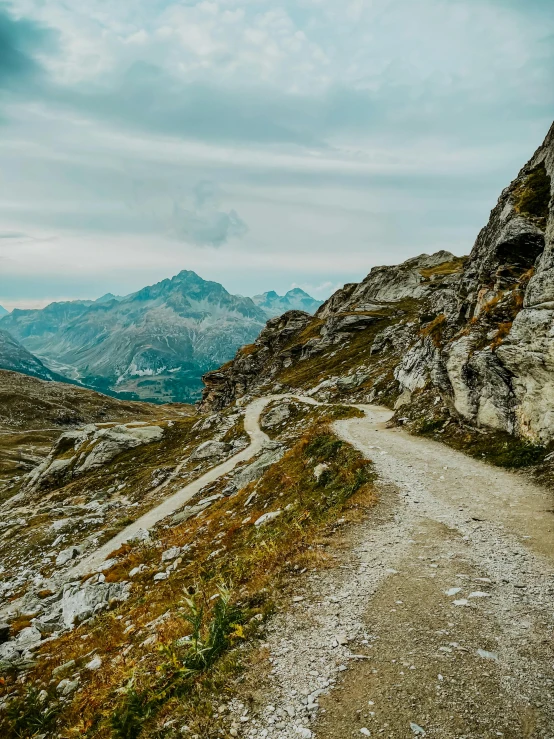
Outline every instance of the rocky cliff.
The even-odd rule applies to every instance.
[[[253,345],[241,349],[231,363],[205,376],[204,408],[221,408],[244,395],[261,393],[272,387],[302,388],[321,398],[342,395],[361,401],[378,401],[397,406],[409,419],[411,410],[433,405],[445,425],[452,420],[477,428],[492,429],[545,445],[554,440],[554,210],[551,191],[554,172],[554,125],[543,143],[499,199],[467,259],[444,252],[416,257],[398,266],[374,268],[361,283],[348,284],[334,294],[313,316],[296,310],[269,321]]]

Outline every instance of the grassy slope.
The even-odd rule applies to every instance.
[[[283,589],[295,568],[324,566],[326,541],[338,516],[360,517],[376,503],[371,465],[331,433],[328,424],[334,418],[358,413],[352,409],[337,410],[313,409],[283,430],[289,450],[281,461],[271,467],[257,484],[251,483],[235,495],[221,499],[201,515],[175,527],[159,527],[153,543],[133,548],[125,546],[117,553],[118,563],[105,575],[109,581],[128,579],[129,570],[141,564],[146,568],[135,580],[130,601],[44,646],[45,655],[28,675],[27,684],[48,691],[50,709],[54,712],[50,728],[63,737],[176,737],[172,727],[186,724],[201,737],[216,737],[226,718],[215,710],[223,697],[229,697],[250,659],[256,659],[256,647],[266,616],[287,599]],[[36,713],[33,708],[34,693],[5,675],[5,690],[19,695],[0,725],[8,736],[13,736],[17,724],[23,730]],[[52,669],[73,659],[77,663],[70,671],[80,675],[80,688],[72,702],[60,703],[56,697]],[[176,545],[187,548],[168,580],[153,584],[153,574],[161,569],[161,551]],[[202,609],[198,635],[203,647],[178,640],[193,632],[194,609]],[[257,527],[253,523],[264,513],[280,509],[283,513],[265,526]],[[82,668],[94,652],[102,658],[102,669],[92,673]],[[330,465],[317,481],[313,469],[322,461]],[[231,589],[227,597],[222,584]],[[155,626],[151,622],[166,614]],[[187,601],[194,592],[194,602]]]
[[[0,483],[5,482],[30,470],[46,456],[54,440],[65,430],[90,423],[124,422],[136,420],[151,421],[162,418],[185,416],[193,412],[191,407],[174,405],[167,407],[118,400],[90,390],[67,384],[48,382],[17,373],[0,370]],[[17,485],[11,488],[11,493],[17,492]]]

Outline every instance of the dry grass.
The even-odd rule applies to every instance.
[[[443,330],[446,324],[446,318],[445,314],[439,314],[429,323],[420,329],[420,335],[424,337],[430,337],[436,347],[440,347],[442,344],[442,338]]]
[[[460,257],[462,258],[457,258],[449,262],[445,262],[435,267],[421,269],[419,272],[425,279],[429,280],[435,277],[444,277],[452,274],[456,274],[462,271],[466,261],[467,261],[467,257]]]
[[[206,620],[212,618],[215,596],[222,582],[232,583],[232,603],[241,610],[245,621],[244,636],[253,639],[264,619],[277,607],[285,607],[287,577],[296,567],[329,567],[324,547],[339,515],[353,521],[366,514],[376,502],[371,465],[360,454],[334,436],[327,425],[331,419],[316,411],[309,431],[299,438],[287,454],[256,483],[251,483],[232,497],[221,499],[205,512],[179,526],[160,531],[160,540],[154,544],[122,548],[114,553],[120,561],[105,575],[110,582],[127,579],[130,570],[141,563],[147,568],[135,579],[130,601],[44,646],[52,658],[41,659],[28,677],[34,687],[49,686],[53,668],[74,658],[81,676],[81,688],[58,717],[59,737],[116,737],[110,719],[114,711],[122,709],[135,694],[124,690],[130,679],[142,702],[157,707],[140,725],[139,737],[158,737],[161,725],[169,719],[187,723],[202,737],[216,736],[222,723],[214,714],[213,704],[232,692],[236,676],[248,665],[248,651],[231,649],[180,691],[167,693],[167,700],[157,698],[167,676],[168,648],[178,662],[183,658],[175,641],[190,633],[190,624],[183,620],[183,599],[187,593],[198,592],[197,601],[204,604]],[[186,548],[181,561],[169,579],[153,585],[152,575],[160,569],[160,552],[174,545]],[[94,652],[103,658],[102,669],[90,674],[81,668]],[[264,526],[253,525],[262,514],[281,509],[281,515]],[[330,466],[316,481],[314,467],[323,460]],[[8,678],[7,691],[22,689]],[[156,644],[141,645],[149,636],[155,636]],[[151,622],[168,612],[167,616],[154,627]],[[251,504],[246,506],[247,499],[255,491]]]
[[[499,324],[497,333],[490,345],[490,346],[493,351],[500,346],[508,335],[510,331],[512,326],[512,322],[504,322]]]

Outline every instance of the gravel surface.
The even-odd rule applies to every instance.
[[[337,737],[359,735],[461,737],[554,737],[553,688],[553,538],[550,493],[526,481],[524,477],[493,468],[434,442],[384,428],[390,411],[366,406],[366,418],[338,422],[335,427],[340,436],[373,460],[383,484],[382,503],[366,522],[351,529],[346,545],[336,552],[336,568],[304,576],[289,612],[276,616],[268,626],[267,645],[272,671],[263,701],[250,712],[235,703],[234,708],[240,732],[249,737]],[[437,661],[447,655],[451,661],[438,673]]]

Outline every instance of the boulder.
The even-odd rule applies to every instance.
[[[230,449],[229,445],[219,441],[210,440],[201,444],[194,450],[190,456],[190,460],[202,460],[215,458],[224,456]]]
[[[61,551],[60,551],[56,558],[56,566],[62,566],[75,559],[81,554],[81,549],[77,546],[71,546]]]
[[[90,424],[80,431],[71,431],[63,433],[54,445],[47,459],[33,470],[28,476],[27,485],[33,487],[41,487],[60,482],[85,473],[90,470],[102,467],[124,451],[160,440],[164,433],[161,427],[153,425],[119,425],[111,427],[100,427]]]
[[[249,483],[261,477],[269,467],[281,460],[285,452],[284,447],[276,444],[275,448],[271,448],[264,452],[253,462],[237,472],[233,478],[233,485],[238,490],[244,487]]]
[[[291,415],[290,404],[285,403],[272,407],[264,416],[261,424],[262,428],[269,429],[275,428],[288,419]]]
[[[281,509],[275,511],[266,513],[259,517],[253,524],[257,527],[264,525],[277,518],[283,513]]]
[[[62,620],[65,627],[70,628],[116,603],[127,600],[130,592],[130,584],[125,582],[117,583],[98,583],[90,586],[86,581],[82,586],[78,583],[69,583],[64,586],[62,600]]]

